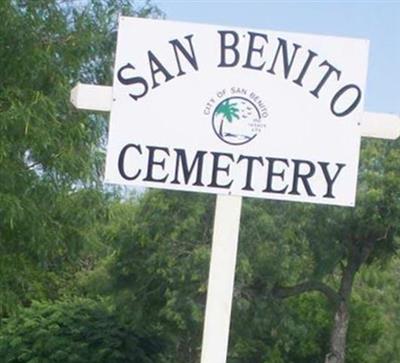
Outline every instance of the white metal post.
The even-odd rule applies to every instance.
[[[230,322],[233,291],[240,221],[242,198],[238,196],[228,196],[218,195],[216,205],[213,236],[206,306],[202,348],[201,363],[225,363],[227,356]]]

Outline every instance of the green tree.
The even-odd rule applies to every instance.
[[[284,362],[309,363],[322,363],[326,352],[336,347],[337,332],[343,328],[339,349],[346,349],[348,331],[347,361],[353,363],[373,358],[366,353],[376,346],[385,332],[380,320],[386,314],[362,299],[363,291],[358,291],[357,272],[363,269],[374,269],[377,263],[386,264],[396,253],[398,238],[400,185],[399,181],[400,157],[397,143],[371,141],[363,145],[357,208],[347,208],[266,201],[253,199],[245,200],[242,215],[237,272],[235,286],[229,361],[233,362],[272,363]],[[150,191],[141,197],[132,212],[132,219],[124,228],[116,230],[113,239],[121,246],[110,271],[116,293],[116,302],[121,311],[125,309],[135,311],[138,320],[158,325],[165,335],[171,338],[169,356],[179,362],[196,362],[199,356],[211,236],[214,197],[185,193]]]
[[[96,244],[101,241],[96,236],[96,224],[101,224],[107,216],[106,198],[100,187],[100,177],[104,158],[102,148],[106,131],[106,119],[101,115],[90,115],[73,109],[69,102],[70,89],[78,81],[103,84],[110,84],[118,12],[139,16],[158,16],[158,10],[148,2],[139,7],[127,0],[61,1],[55,0],[24,1],[20,0],[5,0],[0,3],[0,142],[0,316],[9,314],[17,304],[29,305],[32,299],[57,297],[58,287],[68,280],[63,274],[73,272],[82,263],[80,253],[89,243]]]
[[[134,206],[125,206],[125,210],[131,210],[125,214],[125,222],[114,230],[114,244],[120,247],[110,271],[113,295],[117,310],[137,327],[143,326],[158,330],[168,342],[165,356],[168,362],[178,362],[193,363],[198,361],[202,330],[203,313],[208,269],[210,235],[213,215],[214,197],[207,195],[153,190],[144,194]]]
[[[283,298],[311,291],[317,291],[321,293],[329,300],[334,314],[328,353],[325,360],[326,363],[341,363],[345,362],[346,341],[350,318],[352,293],[355,279],[357,274],[363,266],[378,261],[382,263],[393,258],[399,246],[400,204],[400,185],[399,181],[400,161],[399,142],[390,142],[369,141],[364,143],[358,190],[357,207],[353,209],[347,209],[332,207],[298,207],[296,212],[308,217],[304,221],[300,238],[306,240],[311,253],[308,272],[308,277],[302,277],[305,281],[295,286],[288,287],[276,286],[274,291],[276,296]]]

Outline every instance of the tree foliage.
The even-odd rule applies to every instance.
[[[116,257],[110,271],[116,306],[121,313],[134,319],[134,324],[157,327],[162,335],[168,338],[169,348],[166,354],[168,361],[197,362],[202,330],[202,324],[209,256],[209,243],[211,239],[211,228],[213,216],[214,197],[205,195],[194,195],[190,193],[151,191],[142,196],[135,208],[125,215],[126,221],[121,228],[115,229],[114,242],[120,251]]]
[[[0,3],[0,141],[0,316],[9,314],[18,303],[28,305],[33,298],[56,298],[58,287],[63,284],[63,274],[75,269],[80,262],[79,254],[88,243],[99,243],[95,236],[96,224],[102,224],[107,216],[106,197],[100,187],[100,177],[102,169],[104,136],[106,132],[105,117],[74,110],[69,101],[70,90],[77,81],[105,84],[110,83],[118,12],[124,11],[127,15],[148,16],[158,16],[158,10],[148,2],[139,8],[126,0],[63,1],[51,0],[26,1],[20,0],[5,0]]]

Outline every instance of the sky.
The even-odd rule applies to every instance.
[[[365,100],[365,111],[400,114],[400,1],[272,1],[252,0],[242,1],[228,0],[224,1],[188,0],[157,0],[153,2],[165,13],[166,20],[180,21],[251,28],[294,32],[368,39],[370,43],[368,78]]]

